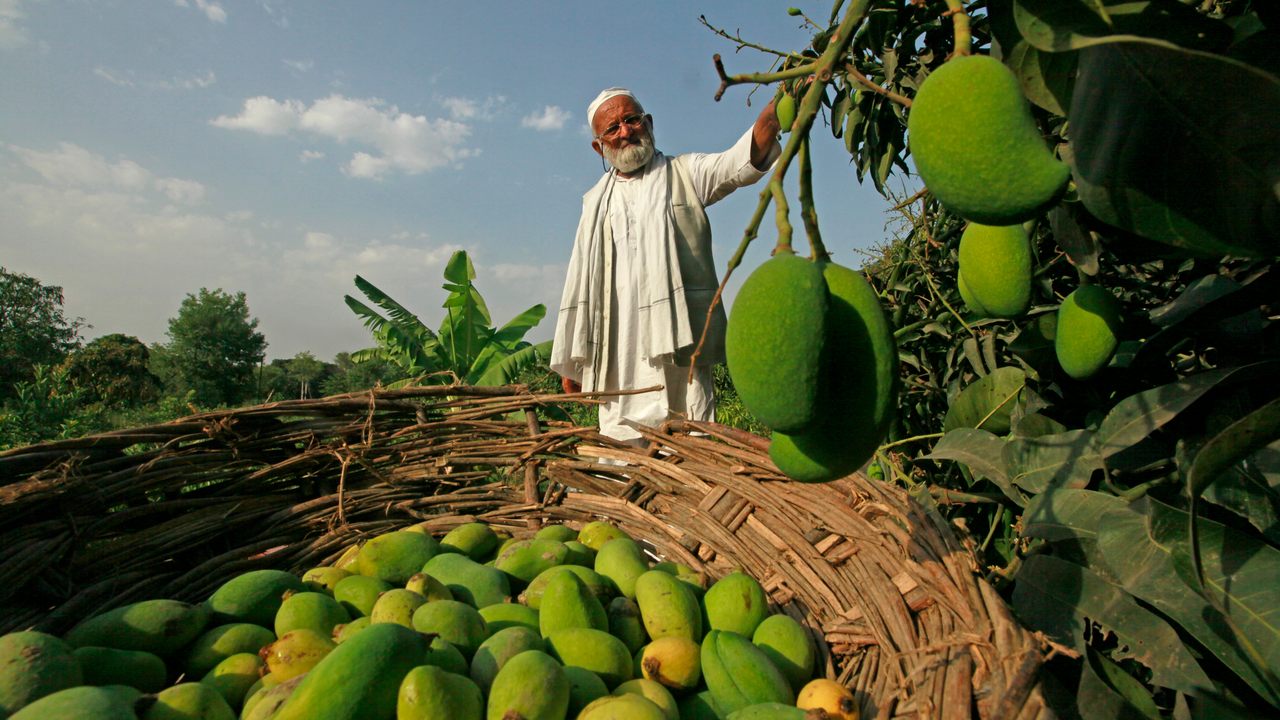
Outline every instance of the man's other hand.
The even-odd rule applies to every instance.
[[[565,393],[577,393],[581,392],[581,384],[569,378],[562,378],[562,387]]]

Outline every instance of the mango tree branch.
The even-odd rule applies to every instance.
[[[746,48],[750,48],[768,54],[775,55],[781,58],[802,60],[808,59],[798,53],[778,51],[755,43],[744,40],[740,35],[731,35],[726,31],[711,25],[704,15],[700,15],[698,21],[714,33],[732,41],[737,44],[739,50]]]
[[[853,63],[847,63],[843,68],[845,72],[856,80],[860,84],[876,93],[884,96],[890,100],[905,107],[910,107],[912,104],[912,100],[900,94],[887,89],[872,80],[859,71]]]
[[[780,250],[792,251],[792,242],[793,228],[789,220],[789,206],[780,178],[773,178],[768,185],[776,205],[775,220],[778,232],[778,238],[775,248],[771,254],[775,254]]]
[[[829,257],[822,240],[812,190],[812,171],[810,153],[810,144],[807,138],[801,142],[798,167],[800,212],[810,246],[810,259],[816,261],[825,260]]]
[[[814,78],[797,110],[797,117],[789,140],[776,163],[771,185],[776,180],[780,191],[786,171],[799,149],[800,137],[806,136],[811,129],[827,85],[831,82],[834,68],[846,52],[852,41],[855,30],[866,17],[871,0],[855,0],[830,38],[827,47],[814,64]],[[773,191],[761,192],[761,200],[739,246],[730,263],[708,310],[702,333],[690,361],[689,381],[692,382],[696,362],[704,345],[711,318],[721,298],[723,290],[751,240],[757,235],[758,227]],[[716,57],[716,66],[722,70],[724,65]],[[725,75],[721,73],[723,83]]]
[[[767,84],[779,81],[809,76],[815,71],[816,63],[808,63],[779,71],[764,73],[752,73],[730,76],[725,71],[722,60],[719,54],[714,54],[713,59],[714,65],[721,81],[719,88],[714,97],[716,101],[720,100],[725,92],[730,86],[740,84]]]
[[[964,56],[970,55],[972,42],[970,26],[970,19],[964,9],[964,0],[945,0],[948,9],[943,15],[952,17],[955,50],[953,55]]]

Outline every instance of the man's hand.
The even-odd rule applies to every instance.
[[[565,393],[577,393],[581,392],[581,384],[569,378],[566,377],[562,379],[562,387]]]
[[[776,114],[774,102],[770,101],[762,110],[758,116],[753,127],[751,154],[751,162],[757,170],[767,170],[767,161],[777,145],[777,138],[780,128]]]

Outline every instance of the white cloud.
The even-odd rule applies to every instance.
[[[176,178],[158,177],[135,162],[125,159],[112,162],[75,144],[62,142],[56,150],[45,152],[12,145],[7,146],[28,168],[36,172],[49,184],[57,187],[145,194],[152,193],[171,202],[187,205],[198,204],[204,200],[205,187],[197,181]]]
[[[216,83],[216,74],[212,71],[207,71],[203,75],[177,78],[165,80],[153,80],[139,81],[135,79],[135,74],[131,71],[124,73],[102,66],[98,66],[93,69],[93,74],[117,86],[134,88],[139,87],[157,90],[189,90],[205,88],[211,86]]]
[[[220,3],[207,0],[195,0],[195,5],[210,21],[225,24],[227,20],[227,13]],[[182,7],[190,7],[188,0],[175,0],[176,5]]]
[[[325,157],[325,153],[313,150],[304,150],[300,155],[300,160],[304,162],[309,162],[313,160],[323,159]]]
[[[282,59],[283,64],[297,72],[302,73],[306,73],[313,69],[314,65],[314,61],[310,60],[298,60]]]
[[[299,126],[299,117],[306,109],[301,101],[289,100],[281,102],[265,96],[257,96],[246,100],[240,114],[233,117],[221,116],[211,121],[213,125],[228,129],[246,130],[267,135],[282,135]]]
[[[507,104],[506,97],[499,95],[488,97],[482,100],[453,97],[444,97],[440,102],[449,112],[451,117],[456,120],[470,120],[491,121],[496,118]]]
[[[94,67],[93,73],[110,83],[118,86],[127,87],[134,87],[135,83],[131,78],[124,76],[117,72],[102,66]]]
[[[531,128],[538,131],[550,131],[563,129],[571,116],[569,112],[557,106],[548,105],[540,112],[535,112],[521,119],[521,123],[523,127]]]
[[[155,187],[171,201],[177,203],[189,205],[197,204],[203,201],[205,196],[205,188],[201,183],[193,181],[174,178],[162,178],[155,181]]]
[[[30,43],[30,38],[24,23],[26,15],[22,8],[23,0],[0,0],[0,50],[11,50],[20,48]]]
[[[212,71],[208,71],[200,76],[184,78],[180,78],[170,81],[161,81],[157,86],[166,89],[195,89],[208,87],[216,83],[216,74]]]
[[[335,94],[314,102],[309,107],[297,100],[276,100],[265,95],[247,99],[241,112],[235,116],[221,116],[210,121],[213,125],[229,129],[245,130],[266,135],[307,134],[371,148],[373,152],[361,150],[353,154],[344,171],[351,176],[363,178],[380,178],[393,170],[415,174],[456,163],[479,152],[464,145],[470,134],[470,126],[453,120],[441,119],[431,120],[424,116],[405,113],[379,99],[355,99]]]

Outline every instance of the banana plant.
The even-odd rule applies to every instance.
[[[355,286],[378,310],[349,295],[343,297],[347,305],[373,334],[376,346],[352,353],[352,361],[361,362],[377,358],[395,363],[407,377],[391,385],[398,388],[416,382],[442,384],[450,381],[449,372],[462,383],[474,385],[500,385],[509,383],[522,370],[546,359],[550,352],[550,341],[534,345],[523,338],[545,315],[545,306],[537,303],[499,328],[492,327],[490,313],[484,300],[474,283],[476,272],[465,251],[456,251],[445,266],[443,289],[450,293],[442,305],[446,312],[438,330],[433,331],[418,316],[361,276],[355,276]]]

